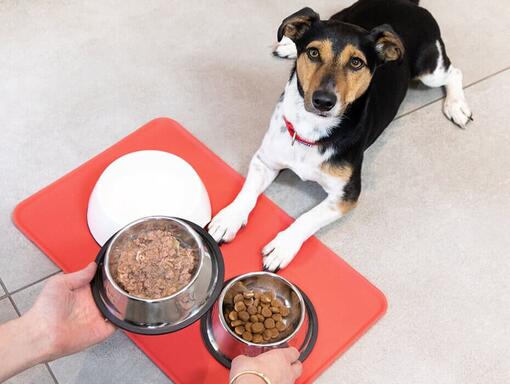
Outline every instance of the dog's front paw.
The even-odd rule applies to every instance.
[[[273,48],[273,55],[281,58],[290,59],[295,59],[297,56],[297,49],[295,44],[289,37],[283,36],[280,42],[276,43]]]
[[[278,234],[271,242],[264,247],[262,251],[263,259],[263,266],[264,270],[275,272],[287,266],[293,259],[301,247],[302,243],[288,233],[284,231]]]
[[[208,232],[218,243],[223,242],[229,242],[233,240],[240,228],[246,224],[247,220],[247,216],[238,208],[231,204],[219,212],[211,221],[208,226]]]
[[[446,117],[452,121],[457,125],[462,128],[466,128],[468,122],[473,120],[471,111],[465,99],[463,98],[458,98],[446,97],[443,107],[443,111]]]

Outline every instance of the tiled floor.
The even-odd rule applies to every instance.
[[[366,155],[363,192],[359,206],[351,215],[320,232],[317,236],[385,292],[390,303],[387,315],[316,381],[321,384],[346,383],[482,383],[501,384],[510,382],[510,287],[508,258],[510,217],[510,168],[508,116],[510,87],[510,51],[506,47],[510,29],[510,3],[506,0],[483,2],[472,0],[421,0],[439,21],[451,60],[464,71],[467,97],[476,119],[465,132],[453,126],[441,114],[442,91],[413,86],[396,121]],[[22,314],[31,305],[43,283],[36,283],[59,270],[13,227],[9,217],[15,204],[157,115],[176,118],[243,175],[250,159],[260,142],[273,107],[287,77],[290,64],[270,57],[269,48],[281,19],[304,5],[311,5],[325,17],[351,1],[217,1],[212,4],[196,1],[46,1],[0,1],[0,117],[2,122],[0,148],[0,230],[3,236],[0,248],[0,278],[8,293],[0,286],[0,323],[17,316],[13,302]],[[120,332],[108,341],[79,354],[28,370],[7,383],[168,383],[166,377]],[[286,172],[268,189],[268,195],[295,217],[324,197],[319,188]]]

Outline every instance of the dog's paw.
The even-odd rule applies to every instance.
[[[273,48],[273,55],[281,58],[288,59],[295,59],[297,56],[297,49],[295,44],[289,37],[283,36],[280,42],[276,43]]]
[[[301,247],[302,243],[298,241],[294,237],[283,231],[278,234],[271,242],[264,247],[262,251],[263,259],[263,268],[268,271],[275,272],[288,266],[288,265],[293,259]]]
[[[454,122],[455,124],[464,129],[469,121],[473,120],[471,111],[465,99],[463,98],[458,98],[446,97],[443,107],[443,112],[447,118]]]
[[[241,212],[238,208],[232,205],[229,205],[219,212],[211,221],[208,226],[208,232],[218,243],[223,242],[229,242],[233,240],[240,228],[246,224],[247,220],[247,216]]]

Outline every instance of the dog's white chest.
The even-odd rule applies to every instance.
[[[329,150],[322,154],[316,146],[308,146],[296,141],[293,143],[292,137],[288,131],[278,105],[271,121],[270,127],[264,138],[262,145],[259,150],[260,157],[272,167],[279,169],[288,168],[298,175],[303,180],[315,181],[320,184],[326,191],[338,188],[338,181],[324,173],[321,169],[322,165],[330,156]]]

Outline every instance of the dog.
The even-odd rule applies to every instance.
[[[356,206],[361,189],[361,170],[364,152],[381,134],[394,118],[405,96],[411,79],[417,79],[429,87],[446,87],[443,114],[463,129],[472,118],[472,114],[464,96],[461,71],[453,66],[447,55],[438,24],[430,13],[414,0],[360,0],[351,6],[334,15],[328,20],[321,20],[318,14],[310,8],[304,8],[284,19],[278,30],[273,54],[281,58],[296,60],[288,82],[271,118],[270,125],[260,147],[251,160],[246,181],[234,201],[215,216],[208,226],[209,233],[217,242],[230,242],[245,223],[259,196],[283,169],[290,169],[302,179],[318,182],[328,194],[326,199],[299,217],[262,249],[264,270],[277,271],[290,263],[304,242],[318,230],[342,217]]]

